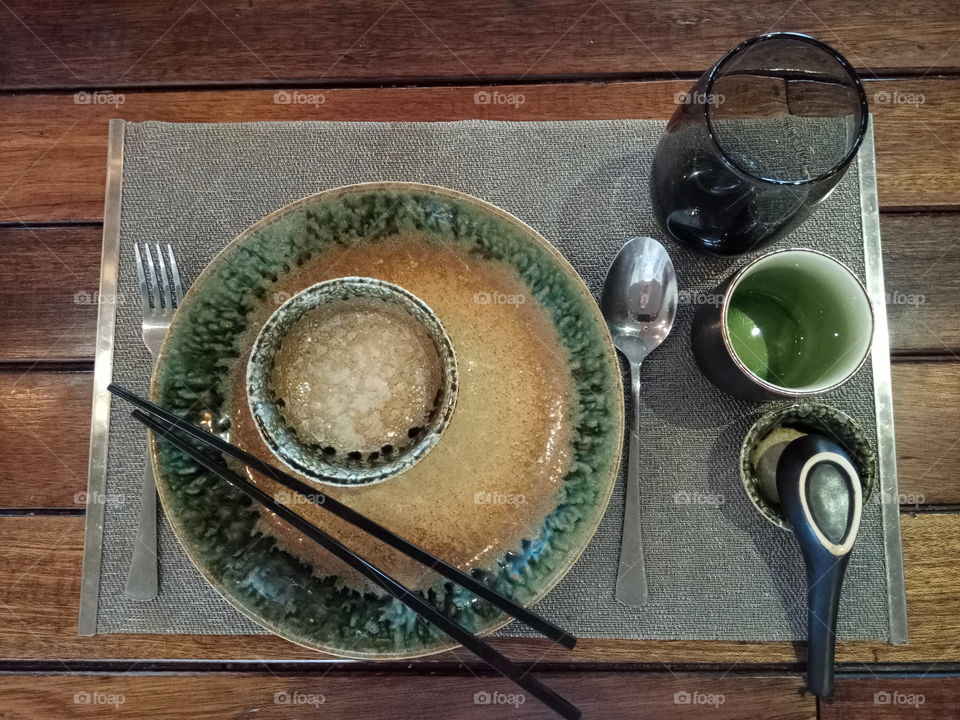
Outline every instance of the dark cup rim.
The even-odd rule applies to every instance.
[[[748,380],[774,395],[787,399],[798,399],[815,397],[832,391],[844,385],[861,370],[870,354],[876,329],[876,320],[874,308],[865,285],[847,265],[828,253],[808,248],[790,247],[764,253],[750,261],[734,273],[726,284],[721,305],[720,328],[723,343],[728,355],[740,371]],[[870,327],[869,340],[863,353],[857,364],[840,380],[828,386],[813,390],[796,390],[764,380],[749,369],[734,350],[729,334],[728,320],[729,301],[746,272],[760,262],[768,259],[773,256],[790,252],[801,252],[819,255],[837,264],[845,270],[859,287],[870,314]]]
[[[805,34],[788,32],[772,32],[748,38],[730,50],[715,63],[708,72],[704,94],[709,96],[722,67],[733,57],[752,45],[771,40],[786,39],[801,41],[819,48],[831,56],[847,73],[853,81],[859,96],[861,112],[860,122],[855,141],[846,155],[831,168],[817,176],[801,180],[780,180],[758,176],[742,167],[729,155],[717,138],[711,118],[710,103],[705,103],[705,117],[708,134],[722,161],[731,169],[755,181],[778,186],[802,186],[824,181],[844,172],[857,154],[864,140],[869,122],[869,109],[864,87],[853,66],[846,58],[833,48],[825,43]]]

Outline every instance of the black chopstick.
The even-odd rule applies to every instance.
[[[155,404],[112,382],[108,387],[109,391],[171,424],[180,430],[228,455],[305,497],[318,506],[330,512],[460,585],[540,633],[568,649],[572,649],[576,643],[575,637],[533,612],[504,597],[474,578],[349,507],[289,474],[269,464],[198,426],[184,420]]]
[[[176,425],[151,416],[140,410],[134,410],[132,416],[210,471],[240,490],[362,574],[419,615],[471,651],[497,671],[565,718],[578,720],[581,715],[579,709],[542,683],[528,672],[524,671],[489,645],[440,612],[406,587],[328,534],[271,497],[268,493],[205,454],[175,433]]]

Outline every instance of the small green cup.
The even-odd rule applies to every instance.
[[[806,249],[787,249],[765,254],[745,266],[714,291],[720,302],[700,306],[693,323],[693,348],[699,367],[714,384],[730,394],[754,400],[809,397],[834,390],[849,380],[866,361],[873,338],[873,312],[864,286],[846,266],[826,254]]]

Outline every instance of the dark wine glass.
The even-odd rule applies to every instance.
[[[665,230],[677,240],[701,250],[722,255],[741,254],[784,235],[801,223],[838,183],[856,155],[866,132],[869,115],[864,89],[851,64],[832,48],[810,37],[793,33],[773,33],[748,39],[730,51],[699,79],[690,92],[677,95],[678,106],[655,153],[651,182],[654,209]]]

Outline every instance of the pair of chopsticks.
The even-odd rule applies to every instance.
[[[112,382],[107,388],[111,393],[138,406],[131,416],[211,472],[263,505],[283,520],[306,535],[466,648],[563,717],[573,720],[580,717],[579,709],[516,665],[485,642],[440,612],[406,587],[315,525],[277,501],[270,495],[185,439],[186,435],[266,476],[456,583],[568,649],[575,647],[576,638],[529,610],[504,597],[465,573],[310,485],[227,442],[203,428],[183,420],[157,405]]]

